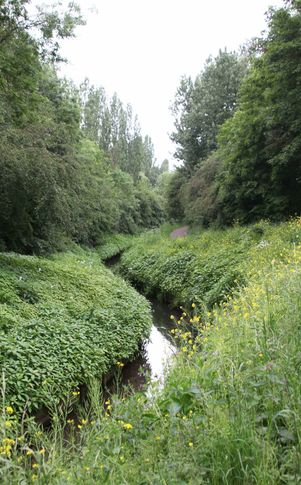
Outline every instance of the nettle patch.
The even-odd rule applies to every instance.
[[[151,315],[148,302],[120,278],[115,276],[102,266],[96,253],[80,251],[76,254],[63,254],[47,259],[9,254],[0,254],[0,260],[2,271],[0,286],[0,363],[4,378],[5,403],[21,410],[25,407],[30,411],[44,406],[49,407],[57,404],[80,384],[88,382],[92,377],[100,377],[106,372],[119,360],[126,359],[137,351],[139,342],[148,334],[151,323]]]

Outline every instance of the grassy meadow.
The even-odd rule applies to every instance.
[[[145,484],[295,484],[301,482],[301,454],[300,445],[301,423],[300,343],[301,317],[301,222],[298,218],[277,226],[264,222],[245,228],[234,227],[226,231],[196,231],[184,239],[170,240],[166,230],[151,232],[134,239],[131,246],[122,256],[121,271],[144,291],[158,295],[182,306],[182,314],[171,331],[180,348],[167,377],[164,389],[151,398],[141,392],[128,396],[122,394],[104,398],[96,381],[90,383],[88,404],[79,408],[77,419],[70,419],[58,408],[53,414],[53,426],[45,431],[31,419],[18,419],[14,403],[6,399],[3,403],[0,424],[0,475],[5,483],[34,483],[62,485],[66,483]],[[110,273],[102,267],[96,268],[93,261],[87,269],[87,261],[80,267],[77,255],[60,255],[44,263],[50,275],[62,265],[67,264],[69,278],[72,266],[81,270],[72,281],[74,286],[94,288],[95,278],[101,278],[108,295],[107,303],[120,321],[128,310],[136,308],[134,322],[139,319],[141,335],[148,326],[148,308],[142,299],[120,280],[113,280]],[[2,255],[9,282],[17,270],[36,259]],[[28,335],[24,321],[36,321],[37,317],[20,310],[15,323],[9,324],[5,336],[17,338],[12,328],[24,326],[24,335]],[[51,301],[61,297],[61,305],[67,305],[67,298],[59,291],[51,294]],[[120,285],[125,299],[121,301],[114,297]],[[1,303],[7,311],[15,305],[12,300]],[[51,357],[51,342],[44,352]],[[93,363],[94,346],[88,359]],[[77,353],[86,353],[84,345]],[[94,301],[101,302],[99,293]],[[35,272],[40,267],[37,259]],[[87,317],[86,326],[92,325]],[[76,307],[80,303],[76,295]],[[13,356],[8,362],[15,363]]]

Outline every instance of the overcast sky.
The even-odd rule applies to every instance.
[[[103,86],[110,96],[115,90],[124,103],[131,103],[140,121],[143,133],[151,136],[155,146],[155,153],[159,163],[165,158],[171,159],[174,148],[167,135],[173,130],[173,121],[169,108],[182,75],[190,75],[194,77],[200,72],[205,61],[209,55],[215,56],[220,48],[227,47],[228,50],[237,50],[239,46],[249,39],[260,34],[265,27],[265,13],[270,5],[279,6],[283,5],[283,0],[78,0],[88,25],[78,28],[76,38],[67,40],[63,44],[62,53],[70,62],[60,70],[63,74],[79,83],[87,76],[94,84]]]

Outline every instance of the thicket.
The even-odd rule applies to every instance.
[[[155,187],[158,177],[167,167],[163,164],[161,169],[155,165],[153,146],[150,138],[141,136],[138,120],[134,118],[130,105],[125,108],[116,95],[109,100],[103,89],[91,86],[87,80],[78,88],[68,81],[59,78],[56,71],[60,59],[59,50],[59,39],[73,35],[75,26],[82,23],[78,8],[72,3],[66,12],[40,8],[35,17],[29,14],[27,0],[5,0],[0,7],[0,137],[1,151],[0,172],[0,239],[2,248],[29,253],[62,249],[69,240],[94,246],[105,233],[123,232],[132,233],[140,227],[153,227],[161,223],[163,218],[162,202]]]
[[[134,354],[138,349],[139,342],[148,335],[151,323],[150,309],[146,300],[120,278],[114,275],[101,264],[97,253],[77,249],[75,253],[64,253],[47,259],[30,256],[2,253],[0,257],[1,271],[0,308],[0,352],[1,384],[3,405],[8,404],[18,411],[30,412],[44,407],[52,411],[68,398],[72,400],[72,392],[75,392],[80,384],[88,384],[94,378],[99,379],[115,365],[117,361],[126,359]]]
[[[301,208],[300,187],[301,174],[300,109],[300,71],[299,62],[301,41],[300,30],[301,21],[300,2],[290,0],[284,8],[270,10],[268,16],[268,30],[263,37],[252,41],[239,55],[223,52],[206,64],[203,71],[193,83],[190,78],[182,80],[174,102],[175,131],[171,138],[178,144],[176,155],[184,163],[171,180],[168,192],[168,212],[170,217],[179,220],[184,219],[190,223],[207,225],[212,223],[217,225],[230,224],[234,221],[249,223],[265,218],[277,221],[300,213]]]

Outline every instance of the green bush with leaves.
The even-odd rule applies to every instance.
[[[226,230],[214,230],[200,231],[196,229],[187,237],[172,240],[168,234],[163,235],[164,230],[147,232],[134,240],[130,248],[121,257],[121,271],[123,275],[148,294],[156,294],[177,305],[194,302],[211,308],[216,304],[225,300],[227,296],[243,285],[248,281],[249,268],[248,263],[251,257],[257,261],[258,255],[255,248],[266,245],[266,238],[279,239],[278,232],[283,230],[283,237],[297,241],[295,232],[291,235],[291,224],[284,224],[280,227],[274,226],[266,222],[262,222],[245,228],[236,227]],[[295,223],[294,228],[300,227]]]
[[[80,384],[87,383],[93,377],[100,378],[119,360],[126,359],[135,353],[142,338],[147,336],[151,323],[150,309],[147,301],[121,279],[115,276],[102,266],[96,253],[79,251],[75,253],[56,255],[49,259],[8,254],[0,254],[1,272],[0,313],[0,366],[3,372],[5,387],[5,401],[20,410],[25,407],[30,411],[45,406],[49,408],[57,404],[75,388]]]

